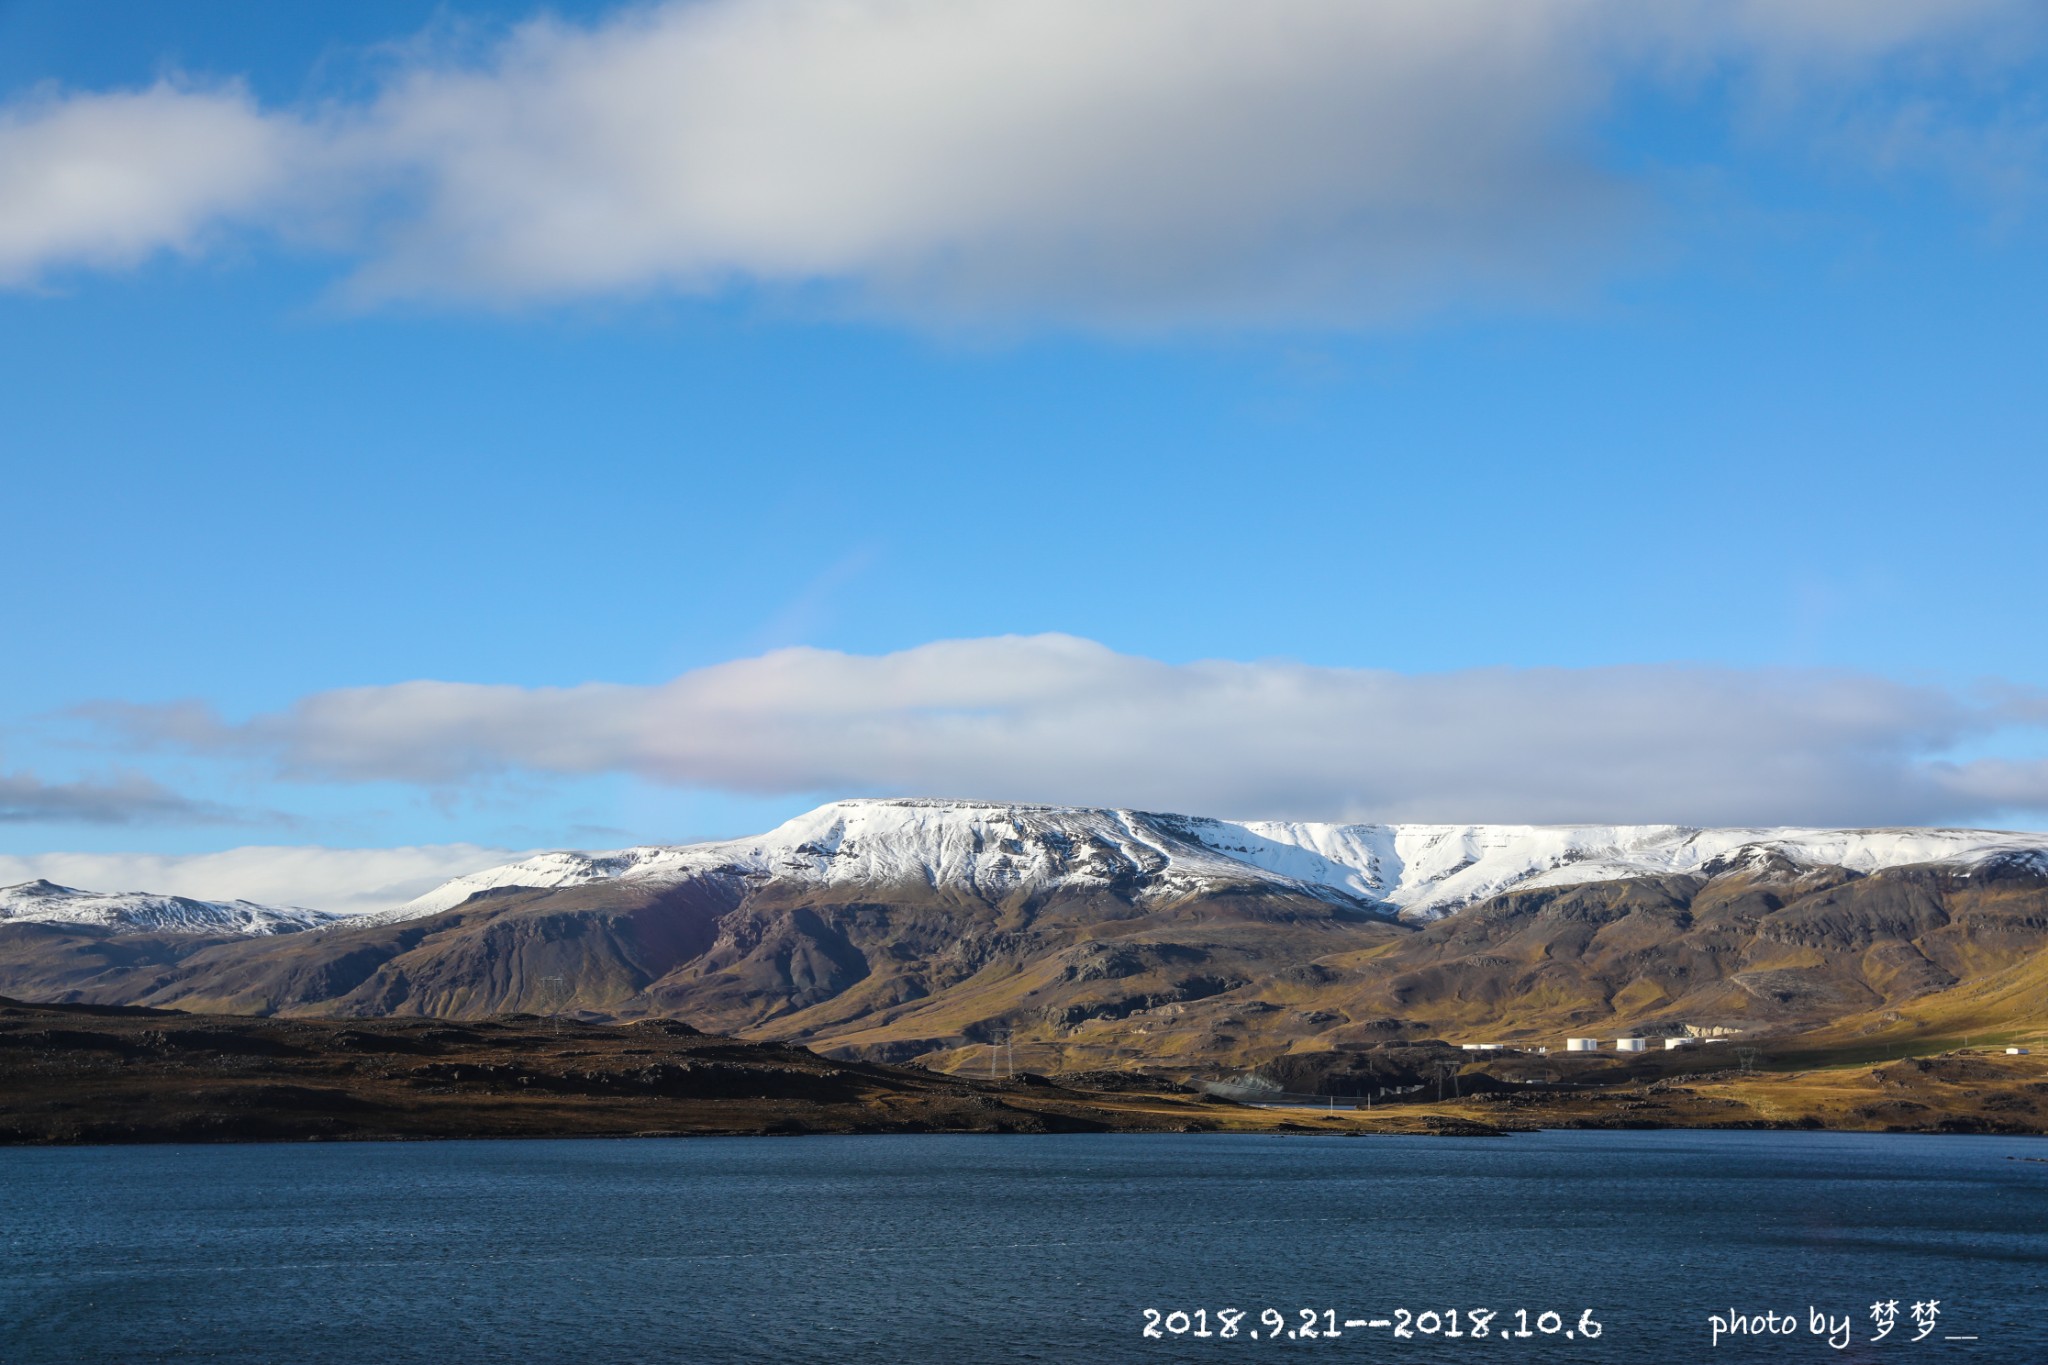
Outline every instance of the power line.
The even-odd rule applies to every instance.
[[[540,978],[542,986],[547,987],[543,997],[547,1004],[547,1015],[553,1022],[555,1035],[559,1036],[561,1031],[560,1006],[562,1002],[562,996],[566,995],[565,978],[559,975],[551,975]]]

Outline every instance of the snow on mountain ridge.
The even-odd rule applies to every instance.
[[[1146,877],[1160,890],[1225,880],[1291,881],[1223,854],[1144,813],[1080,808],[918,800],[837,802],[806,813],[754,838],[676,847],[646,846],[606,854],[552,853],[454,880],[400,907],[358,918],[355,922],[391,922],[450,909],[478,891],[505,886],[561,887],[611,879],[670,880],[721,870],[748,876],[780,876],[822,886],[896,884],[907,880],[935,887],[956,886],[997,897],[1058,882],[1068,886],[1105,886],[1130,877]],[[1326,883],[1303,883],[1299,889],[1322,896],[1338,890]]]
[[[293,907],[273,907],[240,900],[220,902],[148,893],[100,893],[57,885],[46,880],[37,880],[0,888],[0,922],[95,926],[121,933],[152,933],[267,935],[317,928],[346,918],[329,912]]]
[[[1411,919],[1429,919],[1516,886],[1545,886],[1694,871],[1746,849],[1766,850],[1802,866],[1839,866],[1858,872],[1925,862],[1971,863],[2004,854],[2031,853],[2048,860],[2048,836],[1942,829],[1704,829],[1682,826],[1375,825],[1217,819],[1126,810],[921,799],[867,799],[829,803],[753,838],[680,846],[646,846],[603,854],[551,853],[451,881],[403,906],[350,920],[354,923],[402,921],[452,908],[479,891],[504,886],[559,887],[615,879],[667,881],[718,871],[750,877],[781,877],[821,886],[889,884],[909,880],[993,896],[1060,885],[1072,889],[1134,883],[1143,895],[1167,894],[1221,881],[1260,881],[1336,901],[1372,903]]]

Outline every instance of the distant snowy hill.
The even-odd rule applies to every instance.
[[[907,799],[834,801],[753,838],[682,846],[649,846],[604,853],[554,852],[452,880],[403,906],[350,919],[357,924],[408,920],[453,908],[480,891],[511,886],[557,888],[612,880],[677,882],[712,874],[826,888],[902,884],[961,890],[985,899],[1122,885],[1148,898],[1200,891],[1228,882],[1255,882],[1423,921],[1512,888],[1564,885],[1660,874],[1714,872],[1741,864],[1780,860],[1794,867],[1839,867],[1857,873],[1923,863],[1967,865],[2008,855],[2048,860],[2048,836],[1945,829],[1702,829],[1679,826],[1382,825],[1231,821],[1125,810]]]
[[[39,923],[92,926],[127,933],[272,935],[317,928],[343,918],[326,912],[308,909],[271,907],[244,901],[217,902],[146,893],[99,893],[61,886],[42,879],[0,888],[0,923]]]

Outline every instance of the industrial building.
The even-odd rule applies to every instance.
[[[1566,1039],[1566,1048],[1568,1052],[1592,1052],[1599,1050],[1599,1039],[1590,1037],[1571,1037]]]

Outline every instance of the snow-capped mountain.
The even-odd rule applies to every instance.
[[[267,935],[303,931],[338,921],[342,916],[312,909],[267,906],[241,900],[218,902],[147,893],[96,893],[38,880],[0,888],[0,924],[21,922],[95,926],[123,933],[153,933]]]
[[[1643,826],[1385,825],[1223,820],[1125,810],[906,799],[831,802],[754,838],[680,846],[649,846],[604,853],[557,852],[458,878],[402,906],[350,920],[358,924],[411,919],[453,908],[480,891],[511,886],[553,888],[616,880],[673,882],[716,873],[823,887],[916,884],[969,891],[986,898],[1121,885],[1154,898],[1245,880],[1424,920],[1512,888],[1574,884],[1647,875],[1716,870],[1771,855],[1797,866],[1840,867],[1859,873],[1920,863],[1971,864],[2002,855],[2033,855],[2048,863],[2048,836],[1944,829],[1833,830]]]

